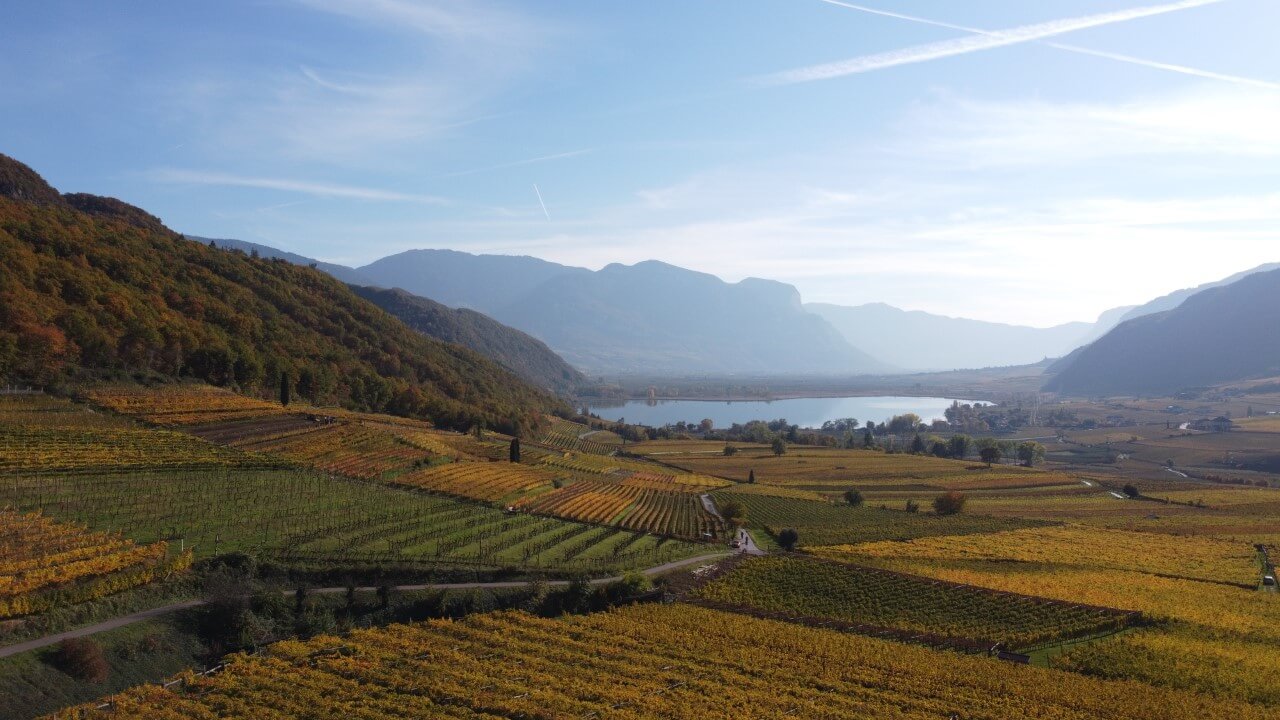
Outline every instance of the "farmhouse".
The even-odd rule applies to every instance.
[[[1214,432],[1229,432],[1234,428],[1234,424],[1231,419],[1224,416],[1220,416],[1210,419],[1206,418],[1200,419],[1190,423],[1190,429],[1199,431]]]

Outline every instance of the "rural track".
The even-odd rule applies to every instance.
[[[121,616],[90,625],[6,646],[0,648],[0,659],[56,644],[66,639],[82,637],[115,629],[180,610],[193,608],[205,604],[206,600],[192,599]],[[392,586],[396,591],[490,589],[501,589],[527,587],[531,581],[501,581],[495,582],[439,583],[413,584]],[[722,552],[693,557],[661,564],[641,571],[645,576],[654,576],[699,563],[723,558],[731,553]],[[336,594],[348,592],[348,587],[308,588],[310,594]],[[591,586],[599,586],[622,580],[621,575],[588,580]],[[545,584],[552,587],[566,587],[572,582],[567,580],[549,580]],[[377,587],[357,587],[356,592],[375,592]],[[283,594],[293,594],[296,590],[286,590]]]

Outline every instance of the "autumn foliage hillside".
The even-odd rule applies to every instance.
[[[320,404],[335,403],[357,409],[425,417],[443,426],[463,427],[480,422],[503,431],[518,431],[535,423],[542,412],[558,408],[556,400],[470,350],[418,334],[326,274],[313,269],[208,247],[168,230],[152,215],[117,200],[86,195],[60,195],[27,166],[0,154],[0,383],[55,384],[102,377],[194,378],[252,395],[273,396],[286,373],[297,397]]]

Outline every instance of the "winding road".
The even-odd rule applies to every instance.
[[[200,598],[140,611],[90,625],[46,636],[0,648],[0,659],[55,644],[67,639],[81,637],[111,630],[164,615],[175,611],[197,607],[206,603]],[[527,587],[531,581],[500,581],[502,582],[438,583],[416,584],[392,586],[395,590],[404,591],[488,589],[497,589]],[[645,576],[656,576],[691,565],[727,557],[728,552],[718,552],[670,562],[643,570]],[[309,593],[326,594],[347,593],[348,587],[309,588]],[[621,575],[589,580],[592,586],[604,585],[622,580]],[[570,580],[550,580],[545,584],[552,587],[569,586]],[[356,587],[357,592],[373,592],[378,589],[374,587]],[[291,596],[296,590],[288,590],[283,593]]]

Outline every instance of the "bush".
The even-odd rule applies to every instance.
[[[860,491],[854,490],[849,490],[844,495],[846,502],[850,505],[855,507],[863,505],[864,499]]]
[[[723,455],[727,457],[735,455],[739,450],[734,446],[726,445],[723,451]]]
[[[918,511],[919,506],[917,502],[912,499],[907,499],[905,507],[905,511],[909,513],[914,513]]]
[[[788,528],[781,531],[778,536],[778,542],[784,549],[789,551],[794,550],[798,543],[799,539],[798,532],[794,529]]]
[[[962,510],[967,498],[964,494],[955,491],[951,491],[935,498],[933,502],[933,506],[936,514],[942,516],[958,514]]]
[[[106,680],[110,672],[110,667],[99,644],[90,638],[69,638],[60,643],[56,651],[55,660],[59,668],[73,677],[85,682],[100,683]]]
[[[1126,484],[1123,488],[1123,492],[1127,497],[1132,498],[1138,498],[1141,494],[1138,488],[1132,484]]]

